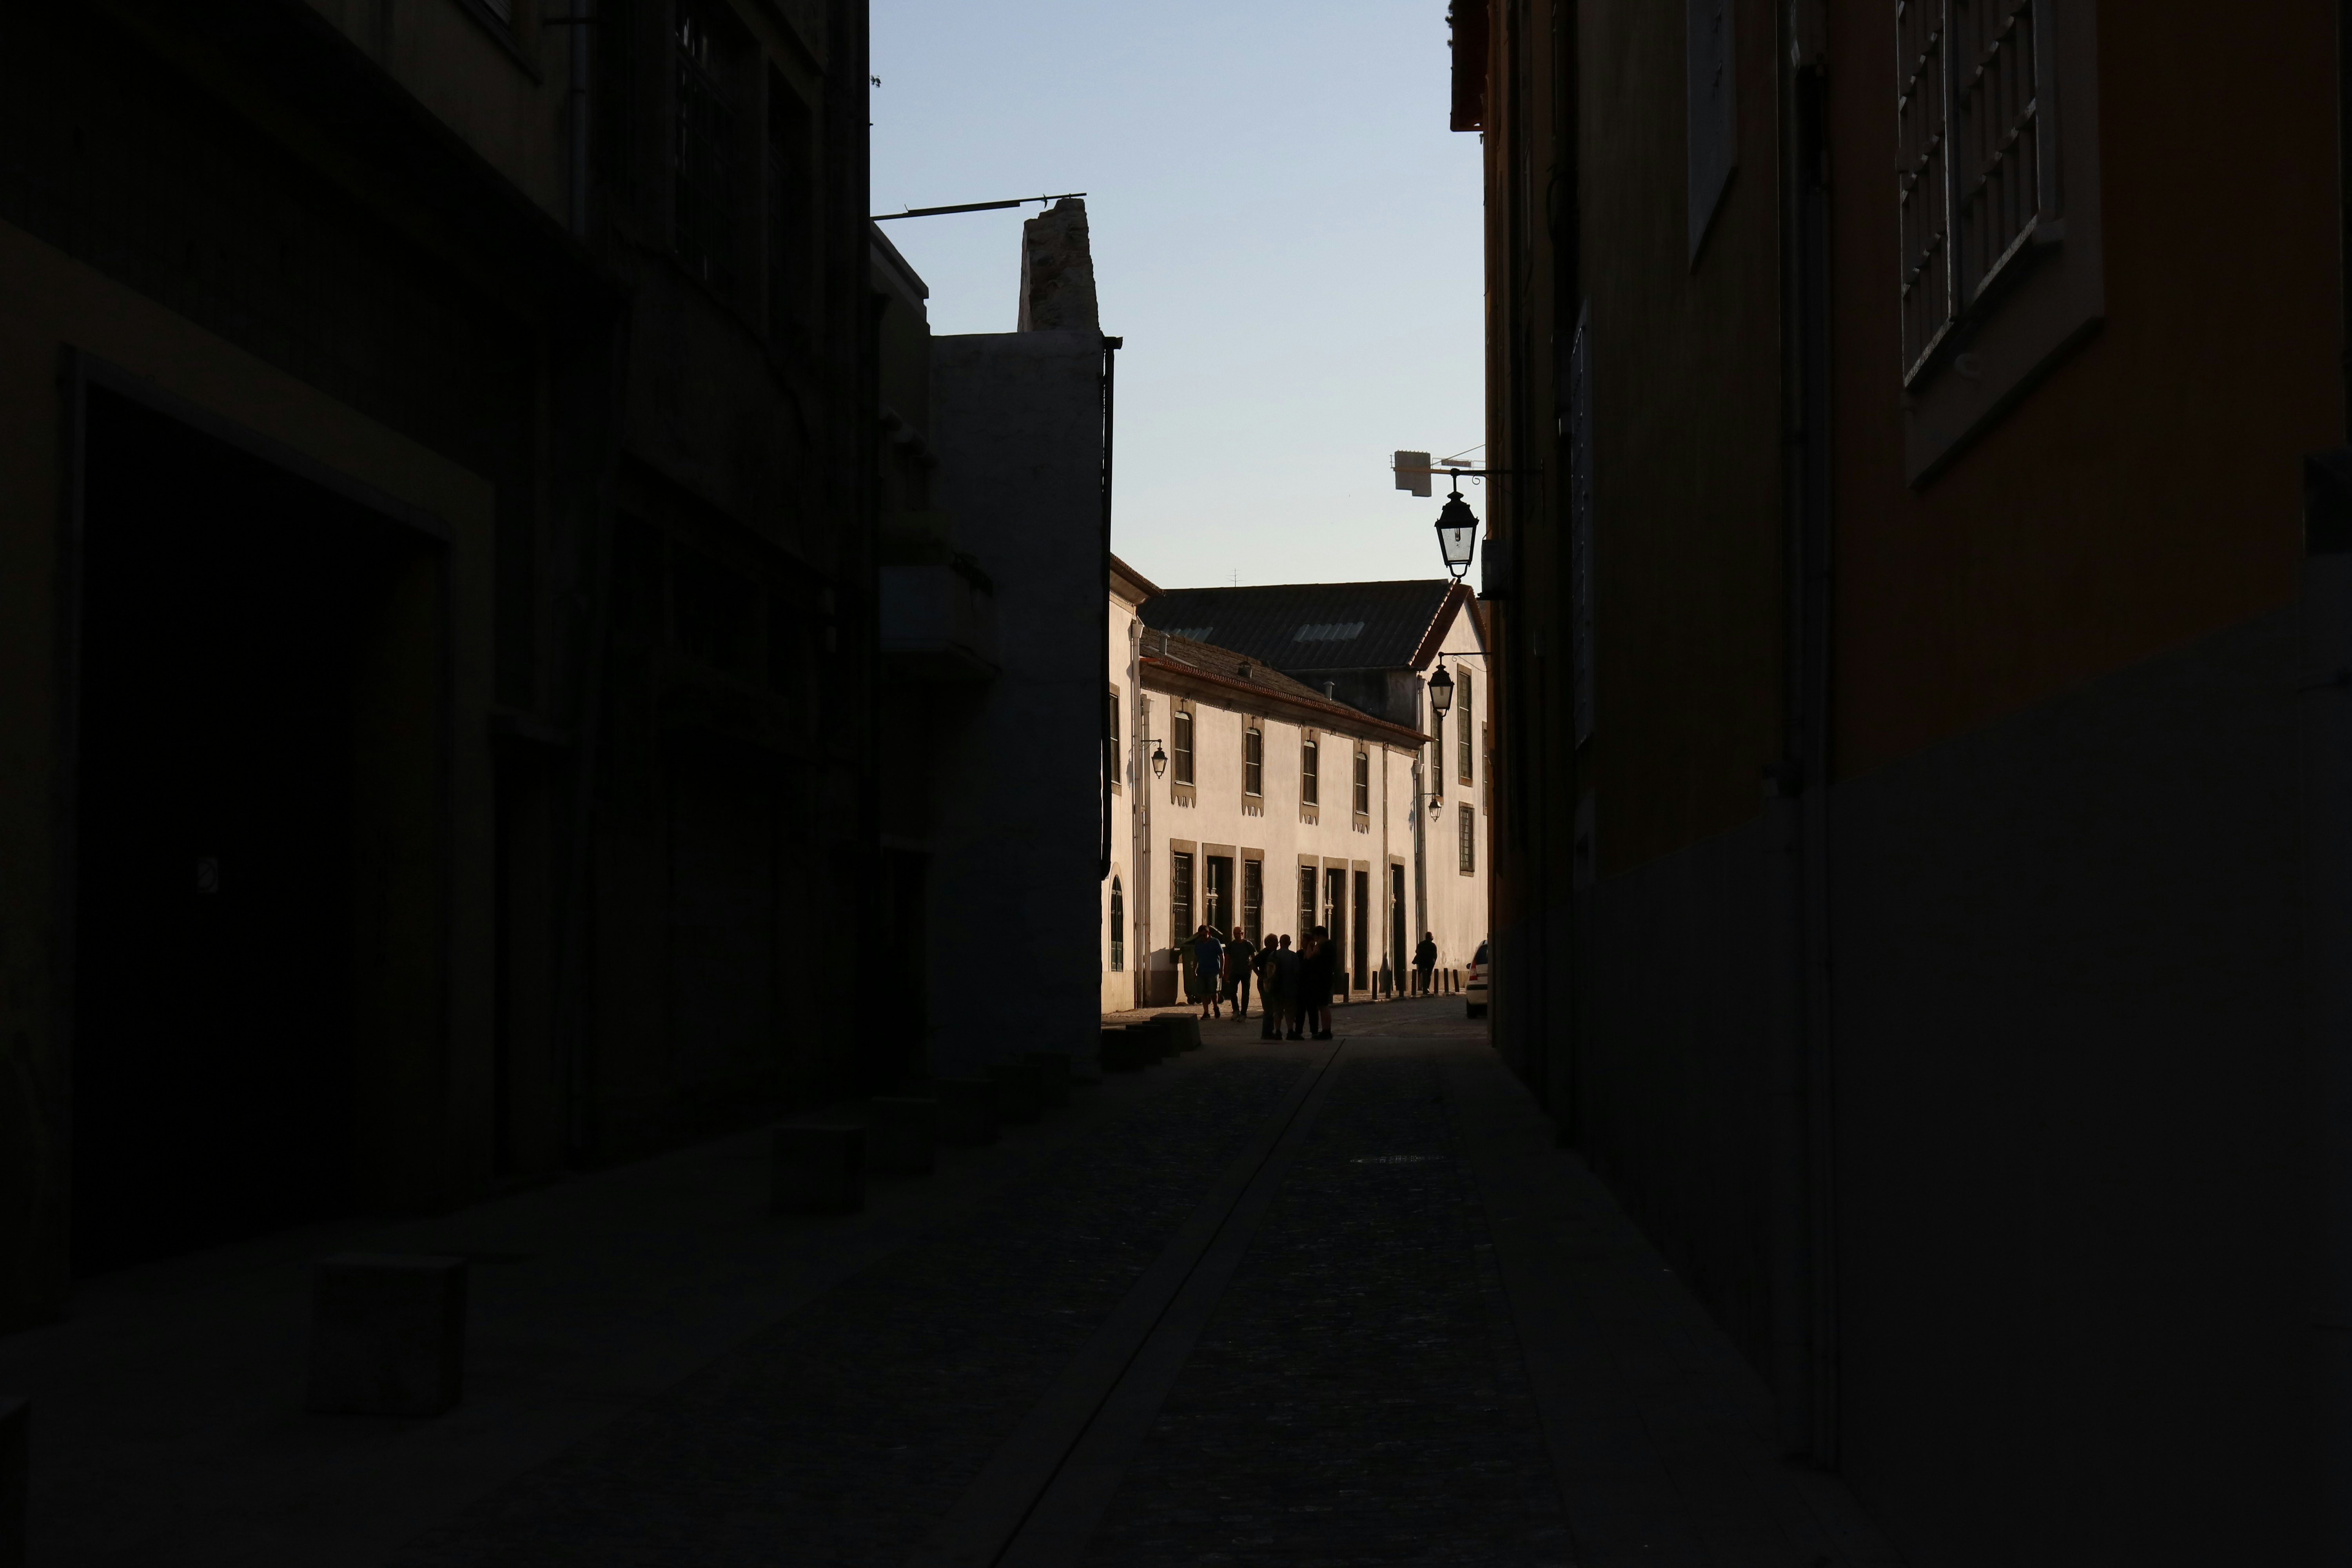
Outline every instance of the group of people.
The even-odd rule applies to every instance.
[[[1204,923],[1188,943],[1186,973],[1192,999],[1202,1006],[1202,1017],[1218,1017],[1230,1005],[1236,1019],[1248,1016],[1254,981],[1259,994],[1263,1039],[1331,1039],[1330,999],[1339,983],[1339,952],[1324,926],[1312,927],[1295,952],[1288,934],[1268,938],[1262,946],[1252,942],[1245,931],[1236,926],[1226,938]]]

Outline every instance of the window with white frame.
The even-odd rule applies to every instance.
[[[1458,776],[1461,783],[1470,784],[1474,783],[1474,737],[1472,718],[1475,709],[1473,702],[1473,675],[1467,668],[1458,671],[1457,700],[1462,707],[1462,717],[1457,732]]]
[[[1244,792],[1247,796],[1263,796],[1263,759],[1264,735],[1259,725],[1245,722],[1244,736]]]
[[[1370,813],[1370,760],[1368,752],[1360,746],[1355,751],[1353,767],[1353,813],[1360,816],[1368,816]]]
[[[1465,875],[1474,874],[1475,869],[1475,813],[1472,805],[1465,804],[1458,807],[1458,870]]]
[[[1194,716],[1188,705],[1179,705],[1171,716],[1171,775],[1175,784],[1189,785],[1195,784],[1194,759]]]
[[[1304,805],[1319,805],[1319,779],[1318,740],[1314,732],[1307,731],[1302,734],[1301,752],[1301,801]]]

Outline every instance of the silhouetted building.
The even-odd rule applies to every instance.
[[[605,1161],[856,1082],[862,1037],[850,1026],[876,865],[872,737],[874,375],[866,270],[866,13],[848,0],[780,8],[718,0],[380,0],[334,6],[263,0],[9,8],[0,18],[0,1326],[56,1313],[70,1276],[351,1208],[438,1208],[562,1164]]]
[[[886,494],[881,543],[883,822],[891,920],[883,940],[893,982],[877,1022],[904,1078],[965,1075],[1041,1047],[1091,1064],[1098,1043],[1097,930],[1086,889],[1110,878],[1109,718],[1100,682],[1110,504],[1110,376],[1118,341],[1100,332],[1084,202],[1069,197],[1024,224],[1017,331],[931,336],[925,318],[926,288],[875,225],[871,256],[881,292]]]
[[[1497,1043],[1779,1393],[1790,1445],[1843,1470],[1911,1562],[2346,1561],[2352,1400],[2341,1331],[2349,1279],[2346,861],[2334,839],[2347,786],[2296,728],[2339,722],[2334,652],[2304,653],[2297,599],[2314,594],[2322,650],[2341,646],[2352,606],[2335,596],[2336,500],[2305,538],[2304,457],[2345,431],[2337,8],[2308,0],[2264,9],[2262,25],[2196,29],[2186,6],[1941,0],[1891,5],[1454,0],[1454,127],[1484,136],[1492,510],[1517,588],[1496,603]],[[2226,190],[2229,222],[2195,222],[2182,198]]]

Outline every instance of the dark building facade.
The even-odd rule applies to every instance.
[[[864,225],[866,69],[863,5],[637,0],[531,7],[492,0],[240,1],[185,7],[129,0],[0,15],[0,1326],[56,1314],[80,1274],[352,1208],[440,1208],[543,1172],[619,1158],[857,1081],[847,1015],[875,866],[872,774],[874,359]]]
[[[1455,0],[1454,129],[1482,134],[1487,206],[1489,535],[1513,567],[1496,626],[1496,1042],[1778,1393],[1790,1451],[1840,1469],[1914,1564],[2347,1561],[2352,1551],[2352,1388],[2338,1331],[2347,1294],[2345,888],[2338,667],[2345,625],[2335,458],[2344,434],[2340,13],[2315,0],[2202,34],[2181,5]],[[2182,190],[2230,189],[2227,228],[2181,223]]]

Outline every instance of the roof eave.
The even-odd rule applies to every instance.
[[[1375,717],[1343,704],[1273,691],[1256,684],[1173,663],[1153,656],[1144,656],[1138,660],[1141,672],[1160,678],[1163,689],[1176,689],[1187,685],[1251,698],[1253,710],[1284,717],[1316,716],[1340,721],[1329,727],[1364,731],[1370,735],[1416,749],[1430,742],[1430,736]]]

